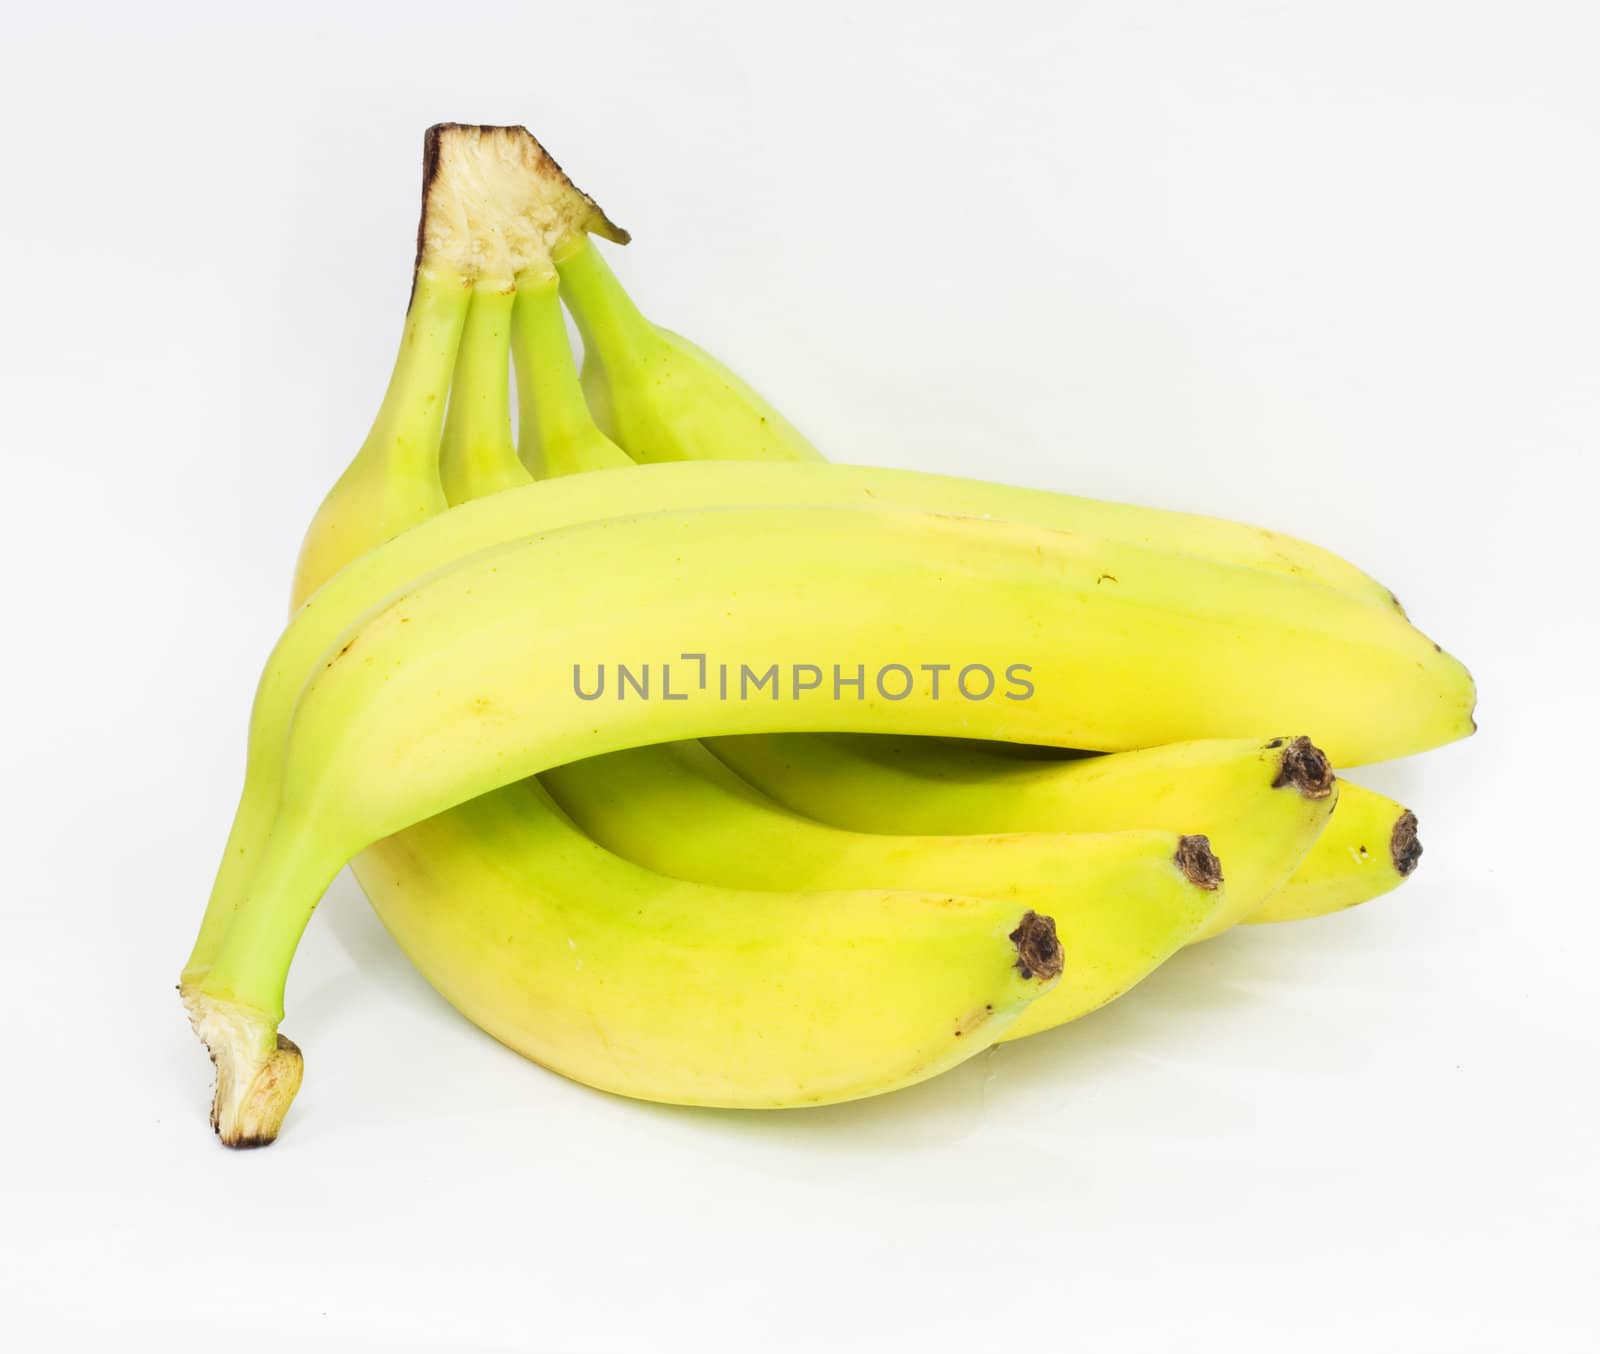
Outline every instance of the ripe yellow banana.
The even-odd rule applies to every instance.
[[[1307,844],[1300,861],[1273,881],[1258,866],[1246,832],[1228,822],[1246,803],[1241,789],[1255,782],[1256,745],[1247,741],[1177,744],[1100,757],[1017,756],[998,745],[881,737],[775,735],[713,740],[709,750],[750,784],[787,808],[845,829],[877,833],[937,833],[953,831],[1109,831],[1193,822],[1203,827],[1228,866],[1234,899],[1269,899],[1252,910],[1233,910],[1233,921],[1265,922],[1303,919],[1347,908],[1397,887],[1420,859],[1416,816],[1393,801],[1342,778],[1325,827]]]
[[[530,780],[481,797],[413,827],[386,845],[390,871],[370,870],[363,882],[383,922],[433,985],[477,1025],[533,1060],[598,1088],[671,1103],[748,1107],[820,1104],[885,1091],[929,1077],[991,1044],[1060,974],[1064,955],[1049,921],[1014,901],[874,890],[786,892],[725,889],[671,880],[629,864],[587,839]],[[1210,895],[1185,883],[1168,855],[1151,866],[1184,890],[1191,918],[1205,915]]]
[[[1194,869],[1186,880],[1171,864],[1183,851],[1171,832],[1128,832],[1076,835],[1037,833],[912,836],[849,832],[790,813],[752,789],[696,742],[629,749],[552,769],[540,778],[549,794],[591,839],[632,862],[675,878],[752,889],[888,887],[1004,898],[1049,911],[1056,921],[1067,957],[1063,981],[1002,1037],[1015,1038],[1076,1019],[1119,996],[1230,908],[1234,890],[1231,865],[1227,884],[1201,899],[1194,888],[1212,881]],[[1256,857],[1276,851],[1290,861],[1299,857],[1324,814],[1291,815],[1258,811],[1256,825],[1266,840],[1251,840]],[[1293,839],[1280,847],[1272,834]]]
[[[1342,910],[1382,895],[1397,887],[1414,871],[1422,853],[1416,815],[1391,799],[1349,781],[1342,779],[1340,801],[1327,827],[1283,888],[1246,920],[1255,923],[1301,920]]]
[[[351,562],[304,603],[267,664],[252,711],[246,781],[204,920],[184,975],[187,987],[208,967],[266,833],[279,794],[282,745],[292,709],[308,673],[354,619],[415,579],[490,547],[529,535],[607,516],[700,505],[899,503],[955,512],[967,496],[966,481],[838,466],[703,463],[638,467],[569,477],[505,492],[452,509]],[[1381,643],[1411,641],[1409,629],[1394,614],[1349,603],[1338,595],[1263,572],[1196,562],[1198,595],[1208,608],[1235,602],[1248,615],[1255,607],[1254,594],[1264,588],[1292,613],[1294,627],[1324,603],[1341,611],[1356,630]],[[1384,692],[1378,674],[1367,685],[1371,707],[1382,712],[1393,701],[1438,712],[1424,736],[1442,741],[1471,732],[1472,683],[1463,669],[1428,646],[1415,660],[1422,687],[1409,699],[1403,690]],[[1319,704],[1344,704],[1346,666],[1359,677],[1376,645],[1362,642],[1350,659],[1305,676]],[[1414,734],[1420,721],[1402,708],[1395,723]],[[1204,655],[1212,647],[1204,636],[1196,636],[1195,653]],[[1157,555],[1172,570],[1185,570],[1177,557]],[[1137,685],[1119,694],[1137,704]],[[981,500],[983,486],[972,485],[973,496]],[[1382,756],[1396,753],[1383,739]],[[1036,495],[1047,507],[1052,496]]]
[[[326,650],[297,698],[286,739],[265,751],[282,776],[255,828],[267,828],[259,849],[241,844],[215,955],[187,992],[201,1034],[215,1033],[208,1009],[253,1021],[247,1039],[211,1051],[241,1064],[227,1084],[252,1087],[274,1061],[284,979],[298,936],[337,869],[370,843],[504,784],[584,756],[669,738],[810,728],[966,734],[1077,746],[1145,744],[1217,719],[1253,723],[1318,695],[1344,709],[1366,694],[1379,728],[1328,716],[1351,740],[1458,731],[1467,713],[1439,695],[1446,663],[1395,614],[1289,578],[1002,523],[867,509],[759,508],[663,512],[590,522],[480,552],[392,594]],[[383,576],[386,555],[407,559],[399,578],[415,579],[413,544],[429,527],[527,491],[509,491],[435,519],[353,562],[300,613],[270,664],[264,687],[295,686],[308,665],[286,661],[335,583],[354,575]],[[899,678],[966,661],[1000,672],[1025,663],[1034,698],[990,703],[915,682],[901,695]],[[586,699],[576,675],[586,663],[656,664],[657,699]],[[664,668],[687,650],[707,653],[714,674],[727,662],[739,687],[721,700],[718,677],[668,700]],[[584,495],[604,472],[531,486],[544,501]],[[833,689],[806,681],[819,656],[834,668]],[[749,693],[757,668],[776,698]],[[1228,646],[1206,642],[1219,626],[1235,636]],[[839,676],[865,679],[840,699]],[[618,482],[646,477],[638,468],[610,473]],[[789,467],[823,477],[831,467]]]
[[[777,735],[712,739],[708,749],[750,784],[793,811],[839,827],[867,833],[1031,832],[1115,832],[1201,822],[1225,866],[1231,899],[1195,938],[1207,938],[1255,913],[1286,883],[1336,812],[1338,786],[1326,757],[1305,738],[1199,740],[1070,761],[1008,759],[983,750],[922,739]]]

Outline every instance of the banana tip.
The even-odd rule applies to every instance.
[[[1304,735],[1288,740],[1276,739],[1267,745],[1268,749],[1283,748],[1276,777],[1272,783],[1274,788],[1293,787],[1302,797],[1312,800],[1324,799],[1332,794],[1336,778],[1330,759]]]
[[[1418,819],[1411,810],[1405,810],[1396,821],[1391,834],[1390,847],[1392,860],[1396,870],[1404,878],[1414,871],[1423,853],[1423,848],[1418,835]]]
[[[1038,978],[1049,982],[1060,976],[1064,969],[1064,952],[1058,938],[1054,921],[1051,917],[1029,910],[1022,917],[1017,927],[1008,937],[1017,950],[1016,967],[1024,979]]]
[[[1199,888],[1209,891],[1217,889],[1223,881],[1222,867],[1218,858],[1212,851],[1208,837],[1202,834],[1189,834],[1179,838],[1174,860],[1180,870],[1189,882]]]

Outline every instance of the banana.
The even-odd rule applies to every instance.
[[[294,704],[307,675],[353,620],[414,580],[475,553],[535,534],[608,516],[691,506],[898,503],[951,511],[963,500],[967,482],[904,472],[825,465],[767,465],[729,462],[644,466],[579,475],[516,489],[453,508],[352,561],[303,604],[268,661],[252,708],[246,781],[215,885],[186,974],[203,971],[227,922],[278,799],[282,744]],[[1465,669],[1416,635],[1397,615],[1279,575],[1108,545],[1106,550],[1158,564],[1185,608],[1195,599],[1193,653],[1201,658],[1217,656],[1206,626],[1223,627],[1217,612],[1237,611],[1247,627],[1270,615],[1290,635],[1299,635],[1322,609],[1337,613],[1351,643],[1337,658],[1312,659],[1302,644],[1269,643],[1257,676],[1279,669],[1280,659],[1305,659],[1308,670],[1296,678],[1306,698],[1280,686],[1266,702],[1281,711],[1287,703],[1313,728],[1323,708],[1337,710],[1339,725],[1361,727],[1344,751],[1347,763],[1364,750],[1375,760],[1470,734],[1473,688]],[[1134,654],[1135,672],[1113,696],[1137,708],[1148,676]],[[1390,690],[1377,658],[1388,651],[1405,678]],[[1137,735],[1157,742],[1195,731],[1166,727]],[[1246,668],[1256,664],[1245,649],[1222,646]],[[1116,591],[1097,574],[1093,592],[1106,599]],[[1190,686],[1187,702],[1234,689],[1209,693]],[[1278,722],[1264,706],[1250,721]],[[1116,576],[1125,595],[1130,584],[1112,567],[1099,570]],[[1051,541],[1079,540],[1060,532],[1046,534]],[[1182,675],[1170,667],[1158,675],[1166,681]],[[1264,612],[1256,604],[1268,596],[1275,599]],[[1197,683],[1205,666],[1192,668]]]
[[[363,884],[386,927],[441,994],[476,1024],[527,1057],[599,1089],[670,1103],[755,1108],[828,1103],[894,1089],[936,1074],[987,1046],[1060,977],[1064,952],[1049,921],[1014,901],[873,890],[778,892],[725,889],[670,880],[627,863],[587,839],[532,780],[483,796],[415,826],[389,843],[390,872],[373,871]],[[1187,885],[1190,915],[1204,916],[1210,895]],[[1183,883],[1167,840],[1159,871]]]
[[[1262,856],[1250,846],[1255,833],[1228,822],[1248,804],[1248,787],[1260,781],[1252,766],[1262,751],[1251,741],[1177,744],[1106,756],[1015,756],[1002,745],[883,737],[773,735],[713,740],[709,750],[747,782],[788,809],[844,829],[880,833],[1001,832],[1103,832],[1186,823],[1203,826],[1229,867],[1229,886],[1242,909],[1231,920],[1259,922],[1303,919],[1352,906],[1398,886],[1420,858],[1415,815],[1392,801],[1341,777],[1325,823],[1293,869],[1275,877],[1257,868]],[[1285,776],[1321,784],[1323,760],[1299,756]],[[1299,741],[1277,741],[1293,754]]]
[[[1224,911],[1233,888],[1191,868],[1187,877],[1171,865],[1188,852],[1172,832],[1127,832],[1095,835],[1021,834],[895,836],[842,831],[787,812],[749,787],[695,742],[634,748],[555,768],[540,777],[546,791],[591,840],[638,865],[678,879],[749,889],[888,887],[1008,899],[1051,912],[1069,959],[1062,982],[1003,1037],[1012,1038],[1078,1019],[1129,989]]]
[[[1105,756],[1064,761],[1011,759],[974,748],[907,738],[769,735],[711,739],[707,748],[744,780],[789,809],[840,828],[870,833],[1029,832],[1096,833],[1202,824],[1226,867],[1232,905],[1220,909],[1195,938],[1206,939],[1255,913],[1287,882],[1337,811],[1338,786],[1327,758],[1305,738],[1191,740]]]
[[[583,388],[598,424],[627,454],[640,461],[741,459],[809,462],[821,455],[764,399],[718,361],[682,337],[654,325],[640,313],[588,236],[577,234],[552,249],[563,293],[584,341]],[[1363,598],[1387,608],[1400,609],[1394,593],[1334,553],[1281,533],[1217,518],[1061,495],[1057,498],[1058,526],[1140,545],[1288,574]],[[969,512],[1007,515],[1006,509],[973,502]]]
[[[230,1083],[249,1086],[275,1053],[284,982],[300,934],[333,875],[370,843],[498,787],[585,756],[665,739],[808,729],[973,735],[1076,746],[1160,743],[1169,732],[1229,719],[1243,725],[1328,702],[1322,723],[1354,741],[1442,732],[1466,716],[1442,701],[1427,674],[1432,650],[1395,614],[1289,578],[984,520],[854,508],[746,508],[664,512],[586,523],[478,553],[390,595],[326,650],[297,698],[285,741],[265,839],[238,877],[232,917],[206,973],[187,990],[197,1029],[208,1032],[208,1009],[256,1017],[249,1042],[211,1049],[215,1059],[241,1062]],[[983,701],[900,678],[967,659],[1001,672],[1026,663],[1032,699]],[[579,670],[601,661],[655,665],[656,699],[628,699],[619,671],[609,699],[590,699]],[[676,697],[668,667],[690,644],[719,676],[693,688],[680,665]],[[341,579],[419,536],[427,523],[347,566]],[[545,497],[592,486],[604,472],[534,486]],[[821,657],[834,668],[833,688],[798,680]],[[720,699],[723,661],[737,684]],[[1232,643],[1207,642],[1223,626]]]
[[[1343,779],[1339,803],[1328,826],[1282,889],[1246,920],[1255,923],[1301,920],[1342,910],[1382,895],[1399,886],[1415,870],[1422,853],[1416,815],[1391,799]]]

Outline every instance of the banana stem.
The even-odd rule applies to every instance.
[[[520,450],[529,471],[539,479],[634,464],[630,458],[599,429],[585,399],[568,338],[557,274],[529,272],[519,276],[516,303],[512,318],[512,350],[517,374],[520,414]]]
[[[360,533],[343,532],[326,542],[314,524],[296,570],[295,599],[300,603],[343,564],[407,526],[445,507],[439,483],[438,450],[449,386],[472,297],[459,272],[425,267],[418,272],[399,351],[382,404],[365,442],[319,512],[319,519],[349,521],[343,510],[347,498],[372,485],[382,485],[381,507],[362,519]],[[234,915],[240,884],[254,861],[246,844],[260,838],[263,808],[242,798],[202,920],[180,982],[187,989],[208,970]]]
[[[313,910],[339,869],[308,848],[311,837],[306,824],[286,816],[266,842],[252,877],[252,897],[301,897],[311,901],[297,908],[243,907],[233,914],[208,969],[200,976],[179,986],[196,1033],[205,1044],[218,1073],[211,1122],[226,1146],[263,1146],[274,1140],[299,1086],[303,1064],[298,1047],[278,1033],[288,967]]]
[[[495,281],[475,286],[455,363],[440,451],[440,471],[446,498],[453,504],[528,483],[531,478],[517,456],[511,433],[509,393],[509,359],[511,318],[516,297],[515,288]]]
[[[586,353],[612,370],[639,362],[658,341],[655,326],[642,314],[611,271],[603,256],[585,235],[565,242],[553,252],[554,261],[559,273],[562,295],[566,298],[584,342]]]
[[[425,478],[437,474],[437,455],[450,383],[472,295],[459,273],[420,269],[397,360],[377,415],[355,463],[381,461],[384,475]]]
[[[448,390],[472,293],[459,271],[424,266],[418,272],[400,349],[384,399],[365,442],[318,509],[306,536],[294,576],[293,601],[296,606],[354,558],[447,507],[440,478],[439,447]]]

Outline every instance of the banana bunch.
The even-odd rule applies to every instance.
[[[288,966],[318,899],[347,862],[402,949],[443,995],[489,1034],[561,1074],[619,1094],[685,1104],[773,1108],[847,1100],[915,1083],[992,1045],[1074,1020],[1125,992],[1179,949],[1236,925],[1325,915],[1394,888],[1420,856],[1415,816],[1332,769],[1431,749],[1473,731],[1474,686],[1464,668],[1411,625],[1388,590],[1337,556],[1293,538],[1231,522],[912,472],[832,465],[754,391],[695,345],[643,318],[593,242],[629,240],[524,129],[440,125],[427,133],[418,253],[400,352],[371,432],[312,520],[294,576],[294,611],[259,680],[240,804],[179,991],[217,1069],[212,1125],[230,1147],[272,1142],[302,1079],[301,1053],[278,1029]],[[582,375],[568,343],[564,302],[584,339]]]

